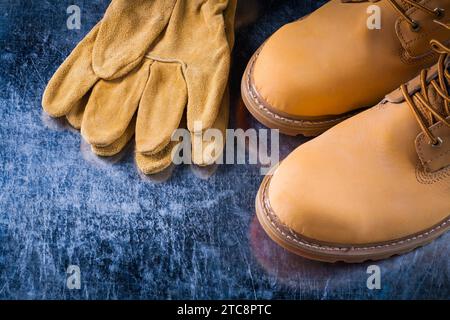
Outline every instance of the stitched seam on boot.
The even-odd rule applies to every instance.
[[[407,50],[406,51],[403,47],[399,49],[400,53],[400,58],[402,62],[408,65],[411,65],[423,63],[434,62],[434,59],[436,55],[433,51],[424,54],[424,55],[416,57],[409,56]]]
[[[433,157],[432,159],[425,161],[424,165],[428,170],[432,171],[430,167],[428,165],[437,160],[449,154],[450,154],[450,150],[447,150],[440,154]],[[421,135],[420,137],[419,135],[418,148],[418,152],[421,159],[424,159],[425,157],[423,150],[423,142],[425,138],[425,135]],[[443,123],[439,123],[435,128],[436,129],[438,129],[444,126]]]
[[[440,182],[445,179],[450,177],[450,166],[447,167],[437,172],[431,173],[429,173],[423,170],[424,169],[423,164],[419,161],[416,167],[416,179],[419,183],[424,184],[432,184]]]
[[[399,32],[402,39],[407,46],[410,47],[410,44],[415,42],[423,38],[427,35],[425,32],[421,31],[421,34],[414,38],[408,41],[406,41],[406,40],[403,33],[401,32]],[[419,9],[414,7],[409,10],[408,9],[408,14],[411,15],[418,11]],[[401,22],[405,22],[406,21],[404,18],[400,17],[399,19]],[[426,5],[431,1],[427,0],[429,1],[424,1],[422,4]],[[434,30],[438,28],[433,29]]]

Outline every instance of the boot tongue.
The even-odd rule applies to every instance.
[[[428,94],[428,98],[430,103],[434,108],[437,111],[442,114],[444,114],[445,107],[443,98],[440,96],[432,85],[429,86]],[[432,124],[431,122],[430,125]]]
[[[435,110],[444,115],[449,116],[450,116],[448,113],[446,109],[445,102],[444,98],[441,97],[436,90],[433,85],[430,84],[428,87],[428,97],[429,101],[434,108]],[[429,111],[422,110],[427,117],[429,118],[430,124],[431,125],[434,123],[433,119],[430,114],[429,116]],[[445,84],[446,86],[447,92],[450,92],[450,84],[448,80],[445,80]],[[449,62],[448,64],[447,62],[447,70],[449,70],[450,66]],[[440,84],[438,78],[435,79],[436,83]]]

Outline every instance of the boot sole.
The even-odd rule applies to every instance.
[[[256,211],[257,217],[262,227],[272,240],[284,248],[297,255],[313,260],[331,263],[339,262],[354,263],[361,263],[367,261],[375,261],[385,259],[393,256],[407,253],[417,248],[428,244],[443,234],[450,229],[450,216],[437,225],[429,229],[407,237],[387,242],[362,245],[346,245],[320,242],[313,239],[307,238],[299,234],[280,222],[270,205],[268,197],[268,190],[272,175],[268,174],[264,179],[258,192],[256,199]]]
[[[292,136],[303,135],[309,137],[317,136],[334,126],[367,108],[363,108],[337,116],[329,116],[306,118],[283,115],[275,111],[276,109],[265,101],[260,95],[256,89],[253,79],[253,71],[255,63],[263,46],[261,46],[252,57],[248,64],[243,76],[241,84],[241,92],[243,101],[246,107],[249,111],[256,119],[267,127],[273,129],[279,129],[281,133]]]

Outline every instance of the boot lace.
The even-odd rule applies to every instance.
[[[447,60],[450,56],[450,48],[446,46],[442,43],[433,39],[430,43],[434,51],[440,55],[437,66],[437,77],[431,81],[427,81],[428,69],[422,70],[420,75],[421,89],[411,96],[405,84],[400,87],[407,103],[413,112],[422,130],[426,134],[432,146],[439,147],[443,142],[442,138],[436,136],[431,132],[430,128],[435,122],[440,121],[450,128],[450,96],[449,92],[450,80],[450,73],[447,66],[448,62]],[[430,101],[428,91],[432,86],[435,90],[436,94],[442,98],[444,106],[443,111],[437,110]],[[450,30],[450,23],[435,22]]]
[[[439,19],[444,16],[445,12],[444,8],[435,7],[437,8],[432,9],[418,2],[418,0],[404,0],[402,1],[416,8],[432,15]],[[388,0],[393,7],[410,25],[412,30],[416,32],[420,30],[420,22],[416,21],[409,17],[406,11],[398,2],[400,0]]]

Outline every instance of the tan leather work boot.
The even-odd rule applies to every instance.
[[[446,20],[450,12],[450,0],[332,0],[302,20],[285,25],[266,41],[264,45],[256,52],[249,63],[242,81],[242,97],[249,111],[261,122],[271,128],[279,129],[283,133],[291,135],[303,134],[309,136],[317,135],[358,112],[377,103],[388,93],[417,75],[421,70],[436,63],[438,57],[430,50],[429,43],[432,38],[444,42],[449,40],[448,32],[433,22]],[[379,11],[381,19],[380,29],[372,29],[372,18],[376,18]]]
[[[261,186],[256,200],[257,216],[265,231],[279,244],[295,253],[312,259],[330,262],[340,261],[355,262],[381,259],[406,252],[432,241],[450,228],[450,49],[439,42],[433,41],[434,50],[440,53],[439,64],[422,72],[420,76],[390,94],[377,106],[339,124],[314,140],[302,145],[286,158],[271,176],[267,176]]]

